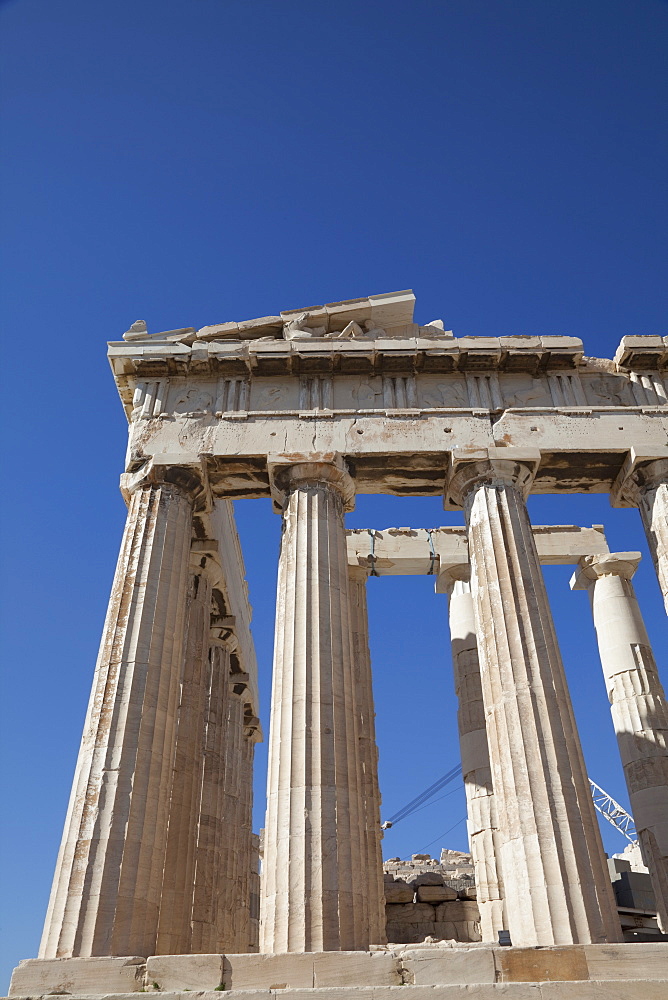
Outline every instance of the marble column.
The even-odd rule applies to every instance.
[[[150,955],[155,949],[165,854],[179,693],[183,664],[194,490],[199,486],[186,470],[165,469],[163,475],[176,481],[159,481],[156,469],[152,481],[137,485],[130,497],[127,521],[111,595],[40,952],[40,958],[111,955]]]
[[[239,902],[237,911],[239,915],[236,946],[239,952],[250,952],[257,949],[251,925],[251,877],[256,864],[253,845],[252,816],[253,767],[255,746],[259,736],[259,720],[247,713],[244,718],[244,726],[241,759],[241,792],[239,806],[239,826],[240,838],[239,861]]]
[[[627,483],[627,490],[633,498],[639,509],[654,563],[665,606],[668,614],[668,459],[660,459],[638,466],[631,474]]]
[[[184,666],[177,720],[176,745],[169,814],[168,830],[156,954],[186,954],[192,952],[192,917],[200,807],[202,788],[206,716],[209,680],[209,639],[212,589],[205,558],[197,554],[195,568],[190,579]]]
[[[464,509],[467,525],[483,700],[486,717],[508,925],[513,945],[525,946],[607,942],[621,938],[617,914],[542,573],[525,501],[533,477],[530,468],[518,461],[491,459],[461,465],[450,479],[449,492]]]
[[[571,582],[572,589],[587,589],[590,597],[602,665],[634,820],[644,861],[649,870],[656,899],[658,920],[664,933],[668,932],[668,707],[647,633],[631,581],[640,560],[640,552],[622,552],[608,555],[585,557]]]
[[[382,855],[380,810],[381,800],[378,779],[378,752],[375,733],[375,715],[370,652],[369,648],[367,598],[366,590],[369,568],[349,565],[349,591],[353,653],[354,688],[356,695],[359,731],[359,744],[362,769],[362,798],[363,804],[365,847],[364,873],[366,879],[363,895],[368,912],[370,944],[386,944],[385,925],[386,921]]]
[[[225,951],[227,947],[224,935],[224,924],[233,894],[228,871],[222,862],[224,849],[228,834],[224,819],[224,795],[225,757],[228,735],[230,655],[230,642],[235,643],[235,639],[220,638],[228,635],[227,629],[211,628],[208,664],[209,668],[203,755],[203,771],[193,896],[191,951],[197,954],[210,954]]]
[[[350,630],[347,556],[343,507],[353,499],[352,483],[340,461],[313,461],[284,465],[275,472],[275,493],[282,493],[284,519],[278,578],[275,649],[268,773],[268,795],[262,887],[261,952],[294,952],[364,950],[369,946],[369,928],[363,917],[365,846],[361,801],[361,779]]]
[[[226,950],[232,952],[236,949],[238,929],[239,882],[240,874],[239,858],[240,844],[240,801],[242,781],[242,757],[244,705],[243,696],[245,684],[235,682],[233,674],[229,679],[230,687],[226,745],[224,759],[223,816],[225,835],[221,860],[228,891],[223,920],[223,940]]]
[[[448,570],[439,581],[439,589],[444,588],[449,594],[449,619],[455,688],[458,699],[458,721],[462,769],[466,793],[468,830],[474,869],[483,941],[498,943],[498,932],[507,927],[504,917],[504,892],[499,860],[500,846],[482,693],[473,597],[469,580],[470,570],[467,565]]]

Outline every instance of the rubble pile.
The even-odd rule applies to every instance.
[[[427,939],[463,942],[475,942],[481,939],[473,866],[470,854],[443,849],[439,861],[426,854],[413,854],[410,860],[391,858],[383,864],[386,911],[386,930],[388,942],[397,944],[422,942]]]

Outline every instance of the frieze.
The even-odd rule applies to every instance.
[[[666,407],[668,403],[668,379],[659,372],[613,374],[595,371],[582,374],[575,372],[548,373],[540,377],[525,374],[475,373],[448,376],[418,375],[353,376],[307,375],[289,377],[224,377],[217,380],[203,379],[142,380],[135,382],[130,419],[226,417],[242,414],[356,412],[467,410],[498,412],[511,409]]]

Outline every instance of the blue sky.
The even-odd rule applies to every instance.
[[[3,201],[3,402],[5,409],[3,512],[4,558],[3,804],[2,981],[19,959],[36,954],[124,512],[117,486],[125,448],[125,423],[105,357],[105,345],[141,317],[153,331],[271,314],[283,309],[411,287],[417,292],[417,321],[441,317],[458,335],[565,334],[583,338],[587,354],[610,357],[624,334],[666,332],[666,54],[668,5],[658,0],[465,0],[312,3],[305,0],[12,0],[1,4],[4,154],[0,184]],[[384,811],[389,816],[456,763],[458,756],[445,598],[434,595],[430,579],[372,579],[369,589]],[[618,799],[627,803],[585,595],[569,593],[567,568],[546,572],[590,774]],[[605,497],[533,498],[530,509],[535,523],[605,523],[613,548],[644,551],[636,584],[659,662],[666,664],[665,619],[636,512],[612,510]],[[265,501],[238,504],[267,716],[279,521]],[[386,856],[465,845],[463,792],[459,789],[400,825],[386,837]],[[350,526],[461,524],[435,501],[364,496],[349,519]],[[256,830],[262,824],[265,746],[258,753]],[[603,833],[610,852],[625,846],[612,827]]]

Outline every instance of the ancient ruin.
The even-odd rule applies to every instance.
[[[668,932],[668,709],[632,583],[640,553],[610,552],[601,527],[531,526],[526,506],[528,493],[608,492],[613,505],[638,507],[668,609],[668,337],[625,336],[612,360],[585,357],[581,341],[568,337],[455,338],[438,319],[422,327],[413,322],[413,293],[398,292],[250,320],[153,334],[137,321],[108,354],[131,429],[122,486],[128,514],[38,960],[23,961],[12,979],[11,996],[245,989],[250,1000],[276,990],[334,987],[379,1000],[401,986],[419,1000],[425,988],[507,983],[506,996],[524,1000],[523,983],[580,983],[578,997],[658,997],[668,978],[668,944],[624,944],[540,564],[573,563],[573,588],[588,590],[631,804],[662,927]],[[482,941],[416,945],[388,944],[365,590],[368,575],[427,572],[448,596],[463,772]],[[261,735],[249,606],[231,500],[270,496],[284,524],[279,562],[264,857],[259,888],[251,823],[253,750]],[[446,509],[464,511],[466,528],[345,531],[344,518],[359,492],[442,497]]]

